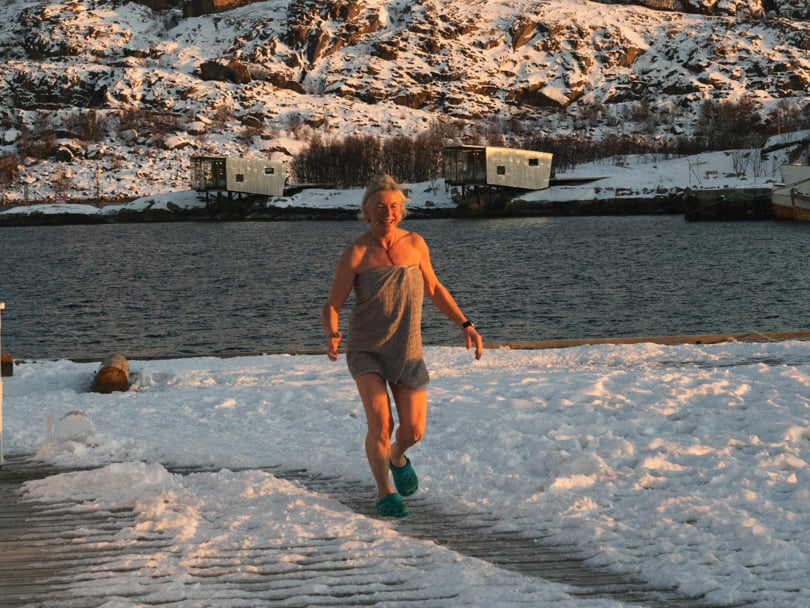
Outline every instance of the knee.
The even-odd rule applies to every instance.
[[[378,442],[384,444],[388,443],[392,434],[393,428],[393,422],[380,421],[376,423],[370,421],[367,428],[368,436]]]
[[[424,429],[420,428],[400,426],[397,435],[397,441],[402,444],[413,445],[419,442],[422,438],[424,433]]]

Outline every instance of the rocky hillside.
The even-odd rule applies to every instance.
[[[361,133],[383,138],[439,130],[449,143],[518,142],[529,134],[575,134],[595,139],[622,132],[656,142],[705,133],[706,104],[738,104],[752,112],[752,134],[790,130],[810,123],[810,32],[807,0],[641,0],[637,2],[434,0],[274,0],[256,2],[195,17],[169,1],[163,11],[133,2],[9,0],[1,8],[0,52],[5,60],[0,68],[0,181],[8,200],[102,196],[110,198],[188,188],[188,157],[197,154],[269,155],[287,161],[314,137],[326,139]]]

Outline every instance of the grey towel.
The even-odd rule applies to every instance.
[[[424,298],[424,285],[421,272],[417,265],[373,267],[357,275],[354,286],[355,300],[349,321],[347,344],[347,361],[353,377],[374,370],[391,382],[417,387],[427,384],[427,372],[422,358],[421,321],[422,306]]]

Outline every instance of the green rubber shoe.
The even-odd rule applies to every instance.
[[[380,515],[388,517],[403,517],[407,516],[409,512],[407,507],[402,500],[401,496],[397,493],[391,493],[379,500],[376,504],[377,511]]]
[[[409,496],[415,493],[418,489],[418,478],[409,460],[406,456],[406,464],[400,467],[395,466],[394,464],[389,462],[390,468],[392,472],[395,485],[398,492],[401,496]]]

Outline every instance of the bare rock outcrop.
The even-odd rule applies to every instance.
[[[214,80],[244,84],[252,80],[251,72],[247,66],[238,60],[232,59],[222,59],[207,61],[201,64],[199,68],[200,77],[204,80]]]
[[[288,7],[287,30],[283,41],[292,48],[302,49],[310,65],[332,54],[341,49],[353,46],[369,35],[381,29],[385,23],[384,16],[378,8],[370,7],[362,0],[293,0]]]

